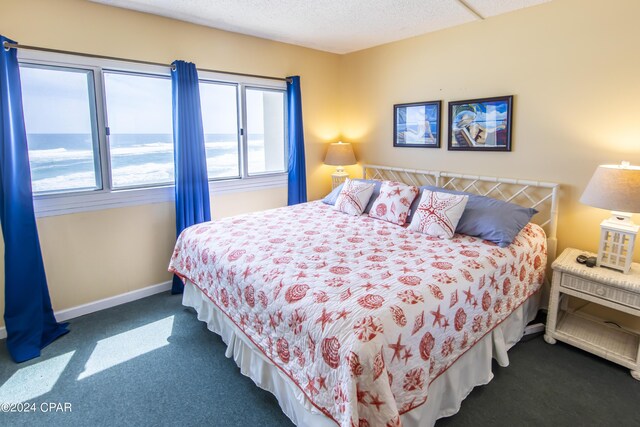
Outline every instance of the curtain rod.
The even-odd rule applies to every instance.
[[[3,44],[4,49],[8,51],[12,48],[19,49],[38,50],[38,51],[81,56],[92,58],[130,62],[140,64],[168,67],[172,68],[172,66],[170,65],[154,62],[122,58],[109,56],[62,50],[12,43],[5,41]],[[202,69],[198,68],[198,71],[207,72],[220,73],[238,76],[260,78],[290,82],[291,82],[291,79],[287,78],[267,76],[262,75],[232,72],[220,70],[206,69]]]

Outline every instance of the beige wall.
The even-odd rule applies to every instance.
[[[308,178],[310,183],[318,182],[320,187],[309,185],[310,198],[320,197],[330,184],[326,169],[321,163],[324,153],[324,142],[338,136],[337,87],[340,56],[313,50],[208,28],[154,16],[77,0],[3,0],[0,27],[2,34],[23,44],[170,64],[175,58],[192,61],[202,68],[275,76],[301,75]],[[163,282],[171,278],[166,269],[175,239],[175,221],[172,203],[163,203],[44,218],[37,220],[52,301],[55,310],[60,310]],[[212,216],[217,217],[286,205],[286,187],[246,193],[229,194],[212,197]],[[4,307],[4,274],[0,274],[0,310]]]
[[[625,160],[640,165],[640,57],[638,53],[640,0],[614,0],[603,2],[585,2],[581,0],[555,0],[546,4],[434,33],[365,50],[344,56],[341,62],[341,129],[344,139],[356,143],[358,158],[363,161],[379,164],[558,182],[562,185],[558,234],[559,248],[574,247],[596,251],[599,238],[599,223],[609,212],[579,204],[578,199],[597,165]],[[513,153],[447,152],[446,130],[442,134],[442,149],[393,148],[393,104],[420,101],[443,100],[442,130],[447,128],[447,101],[505,95],[515,94],[513,138]],[[635,259],[640,262],[640,243],[635,250]],[[640,215],[633,218],[640,224]]]
[[[38,220],[38,228],[41,239],[42,249],[52,300],[57,309],[77,306],[169,280],[171,276],[167,271],[168,262],[175,242],[175,213],[173,203],[160,203],[43,218]],[[257,191],[212,196],[212,215],[214,219],[248,212],[278,207],[286,205],[286,193],[279,188]]]

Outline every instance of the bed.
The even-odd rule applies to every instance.
[[[428,184],[523,202],[539,210],[538,224],[528,223],[510,246],[503,248],[470,236],[456,234],[452,240],[441,240],[386,222],[362,216],[348,216],[319,201],[219,220],[190,227],[179,236],[169,268],[186,282],[183,304],[194,308],[209,329],[221,335],[228,347],[227,357],[233,357],[243,373],[276,396],[284,412],[296,425],[417,426],[433,425],[438,418],[454,414],[473,387],[490,382],[492,357],[504,366],[509,363],[506,351],[521,338],[526,324],[536,315],[548,257],[553,259],[557,205],[557,184],[471,176],[435,171],[422,171],[376,166],[364,166],[364,178],[401,181],[414,185]]]

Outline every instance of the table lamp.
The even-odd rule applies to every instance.
[[[601,234],[597,260],[598,265],[621,271],[626,274],[629,272],[633,256],[633,250],[636,236],[640,227],[632,222],[631,217],[632,213],[640,213],[640,167],[631,165],[626,161],[619,165],[602,165],[597,168],[581,197],[579,202],[592,206],[612,211],[612,216],[601,223]]]
[[[335,188],[343,182],[344,182],[348,175],[344,170],[343,166],[356,164],[357,163],[351,143],[344,143],[340,141],[339,142],[330,144],[328,148],[324,163],[327,165],[337,166],[336,170],[332,175],[332,188]]]

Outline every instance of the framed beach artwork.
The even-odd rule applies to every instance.
[[[394,147],[407,147],[440,148],[440,119],[441,101],[433,101],[431,102],[420,102],[394,105]]]
[[[498,97],[450,102],[448,112],[448,150],[471,151],[511,151],[512,106],[513,96]]]

